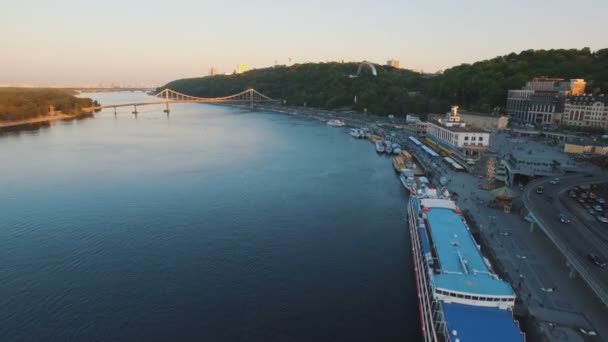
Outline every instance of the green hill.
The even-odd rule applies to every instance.
[[[373,76],[367,67],[357,78],[350,77],[358,70],[359,63],[314,63],[258,69],[239,75],[225,75],[177,80],[169,83],[160,89],[168,88],[194,96],[211,97],[231,95],[251,87],[273,98],[285,100],[288,105],[305,105],[327,109],[350,108],[361,111],[365,109],[374,114],[389,114],[404,115],[409,112],[424,113],[446,111],[452,103],[468,109],[489,112],[495,107],[504,107],[508,89],[519,89],[531,78],[540,76],[570,78],[585,78],[588,82],[588,92],[608,91],[608,48],[593,53],[588,49],[572,50],[530,50],[475,63],[471,65],[465,64],[448,69],[441,75],[430,77],[412,71],[376,65],[378,76]]]

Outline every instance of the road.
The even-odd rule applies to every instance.
[[[549,179],[543,179],[529,184],[523,195],[524,203],[539,225],[545,232],[560,251],[566,258],[570,264],[607,306],[608,306],[608,269],[602,269],[592,264],[587,256],[591,251],[601,256],[604,260],[608,260],[608,245],[605,232],[599,231],[598,226],[594,222],[578,216],[570,210],[560,198],[560,194],[575,186],[586,184],[608,182],[608,175],[595,173],[593,177],[588,178],[581,175],[563,177],[558,185],[551,185]],[[571,220],[570,224],[561,223],[557,217],[561,213],[567,215]],[[537,186],[544,186],[544,194],[540,195],[536,193]]]

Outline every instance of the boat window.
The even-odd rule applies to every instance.
[[[481,299],[477,296],[473,296],[472,299],[474,300],[478,300]]]

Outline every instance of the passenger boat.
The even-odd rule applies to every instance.
[[[354,129],[351,129],[349,134],[353,137],[358,139],[359,138],[361,137],[361,133],[360,130],[356,129],[352,128]]]
[[[384,142],[385,148],[386,153],[391,154],[392,152],[392,146],[390,141],[386,141]]]
[[[345,126],[345,123],[342,121],[337,119],[333,119],[328,121],[327,120],[327,125],[337,127],[341,127]]]
[[[409,191],[410,191],[410,194],[415,195],[416,193],[416,184],[413,170],[409,169],[404,169],[400,174],[400,180],[403,186]]]
[[[383,153],[385,152],[385,148],[383,143],[381,142],[376,142],[375,144],[376,148],[376,151],[379,153]]]
[[[516,296],[510,284],[503,280],[494,272],[490,263],[482,254],[478,245],[471,234],[467,223],[460,210],[449,197],[449,193],[440,191],[425,183],[408,201],[408,219],[420,317],[422,328],[423,341],[440,341],[444,342],[467,341],[498,341],[521,342],[526,340],[512,314]]]

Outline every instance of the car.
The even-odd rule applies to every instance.
[[[583,207],[588,210],[589,209],[591,209],[591,205],[587,203],[583,203]]]
[[[578,198],[577,201],[582,204],[585,203],[585,199],[581,198]]]
[[[602,212],[603,210],[602,206],[598,205],[594,205],[593,208],[594,210],[598,212]]]
[[[608,218],[604,216],[600,215],[597,215],[596,217],[598,221],[602,222],[603,223],[608,223]]]
[[[544,190],[544,187],[543,186],[539,186],[538,188],[537,186],[536,193],[539,194],[543,194]]]
[[[555,185],[559,184],[560,180],[559,178],[553,178],[550,182],[550,184]]]
[[[590,214],[594,216],[595,216],[596,213],[594,209],[591,208],[587,210],[589,214]]]
[[[605,204],[606,202],[604,198],[597,198],[596,201],[601,204]]]
[[[588,196],[590,199],[595,199],[596,197],[596,195],[594,193],[590,192],[589,191]]]
[[[602,260],[600,258],[597,254],[591,253],[589,253],[588,256],[589,260],[594,264],[599,267],[604,268],[606,267],[606,262],[605,262]]]
[[[570,223],[570,219],[565,215],[564,214],[560,214],[559,217],[559,221],[563,223]]]
[[[580,196],[580,198],[585,199],[587,198],[587,194],[585,193],[581,193]]]
[[[573,198],[577,198],[577,195],[575,191],[570,191],[569,194],[569,196]]]
[[[590,178],[594,176],[591,174],[585,174],[584,177],[586,178]]]

